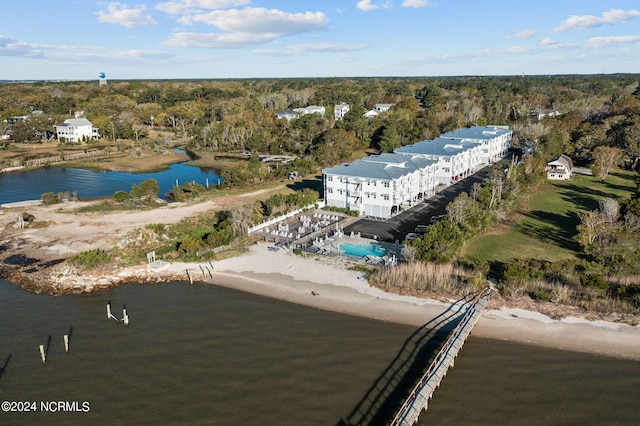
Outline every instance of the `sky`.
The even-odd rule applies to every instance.
[[[540,0],[534,1],[472,0],[124,0],[116,2],[88,0],[22,0],[2,3],[0,26],[0,80],[96,80],[102,71],[108,79],[164,79],[329,77],[517,75],[640,73],[640,0]]]

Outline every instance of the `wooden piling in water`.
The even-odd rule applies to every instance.
[[[126,309],[126,305],[123,305],[123,322],[125,326],[128,326],[129,322],[129,318]]]
[[[64,333],[63,338],[65,350],[65,353],[68,353],[69,351],[69,337],[66,333],[65,335]]]
[[[39,345],[39,347],[41,358],[43,363],[46,363],[46,355],[44,347],[44,345]]]

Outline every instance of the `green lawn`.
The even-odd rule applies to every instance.
[[[606,198],[620,199],[629,197],[635,189],[634,173],[619,170],[609,175],[603,183],[591,176],[577,175],[572,181],[551,182],[529,199],[527,209],[515,223],[501,231],[475,237],[466,244],[463,256],[469,259],[506,262],[516,259],[528,258],[551,261],[556,261],[577,256],[580,248],[573,240],[579,220],[577,213],[597,209],[599,200]]]

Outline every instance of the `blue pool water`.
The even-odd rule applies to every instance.
[[[369,255],[370,256],[374,256],[381,257],[385,255],[386,251],[383,247],[376,243],[370,242],[365,242],[356,244],[348,243],[341,243],[339,246],[339,250],[343,251],[345,254],[360,257]]]

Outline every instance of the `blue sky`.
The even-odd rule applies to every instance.
[[[27,0],[3,3],[0,30],[0,79],[47,80],[53,79],[92,80],[102,71],[111,79],[238,78],[483,75],[640,73],[640,2],[636,0],[540,0],[536,1],[462,0],[177,0],[158,1]]]

